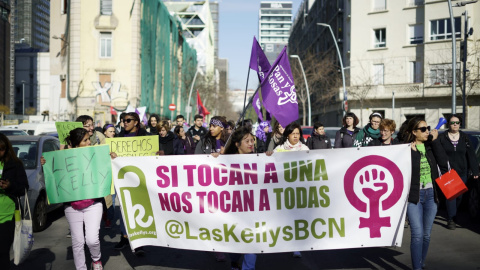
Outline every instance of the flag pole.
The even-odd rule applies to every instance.
[[[250,65],[249,65],[248,69],[247,78],[245,91],[244,104],[244,113],[245,111],[246,101],[247,97],[248,85],[249,81]],[[243,116],[244,118],[244,114],[242,114]],[[242,121],[244,120],[243,118]],[[237,123],[238,125],[238,122]]]

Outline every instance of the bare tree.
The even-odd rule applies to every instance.
[[[332,104],[332,103],[339,92],[338,88],[341,84],[341,78],[336,65],[331,57],[336,55],[327,53],[320,55],[309,52],[303,56],[301,61],[305,72],[305,76],[309,87],[310,97],[311,103],[320,108],[325,113],[328,105]],[[302,103],[303,123],[306,126],[306,106],[307,96],[305,84],[305,80],[302,73],[301,67],[297,59],[291,59],[290,62],[297,92],[297,99]]]

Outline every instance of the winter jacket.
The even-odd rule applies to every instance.
[[[397,138],[391,139],[391,143],[389,144],[384,144],[380,137],[379,139],[374,139],[368,143],[368,146],[387,146],[400,144],[400,143]]]
[[[145,129],[141,128],[139,130],[138,128],[135,135],[132,136],[145,136],[149,135],[146,131]],[[118,137],[129,137],[130,134],[128,132],[127,134],[125,130],[123,130],[119,133]]]
[[[196,130],[196,126],[195,125],[191,127],[190,127],[186,133],[186,135],[192,137],[196,135],[199,135],[202,140],[208,133],[208,130],[204,127],[203,126],[198,129],[200,130]],[[194,142],[197,143],[199,142],[194,139]]]
[[[24,168],[23,163],[11,160],[4,163],[4,166],[2,174],[2,179],[9,180],[10,184],[8,188],[4,190],[6,196],[10,197],[14,202],[16,207],[18,207],[18,202],[17,198],[22,196],[26,194],[25,191],[29,189],[29,185],[27,176]]]
[[[186,135],[184,140],[179,137],[175,137],[174,142],[173,140],[174,155],[194,154],[196,145],[191,137],[187,136]]]
[[[92,136],[90,136],[90,141],[92,146],[95,145],[106,144],[106,142],[104,134],[95,130],[94,131]]]
[[[435,201],[438,203],[437,189],[435,180],[439,177],[438,167],[443,175],[448,171],[448,167],[447,163],[448,159],[438,139],[434,141],[429,141],[425,142],[426,157],[430,166],[431,175],[434,193]],[[411,174],[411,183],[410,190],[408,198],[408,202],[416,204],[419,202],[420,186],[420,166],[421,156],[420,152],[412,149],[411,154],[412,169]]]
[[[167,131],[167,133],[165,137],[159,136],[161,135],[158,136],[159,140],[159,150],[163,150],[164,151],[164,155],[173,155],[174,153],[174,145],[173,145],[175,137],[174,133],[170,131]]]
[[[306,145],[310,150],[317,149],[328,149],[332,148],[330,139],[325,135],[320,135],[316,134],[311,136],[307,139]]]
[[[460,176],[468,176],[469,169],[473,175],[479,175],[479,165],[477,162],[474,150],[468,135],[461,131],[458,132],[460,133],[457,146],[455,148],[448,136],[448,132],[443,132],[445,133],[439,135],[438,139],[440,142],[448,157],[451,168],[455,169]]]
[[[338,132],[337,130],[334,146],[334,148],[344,148],[353,147],[353,142],[357,134],[360,130],[359,128],[355,127],[352,135],[349,135],[346,127],[342,127]]]

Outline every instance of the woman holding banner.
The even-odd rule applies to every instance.
[[[440,143],[436,138],[438,137],[438,131],[434,129],[430,133],[430,128],[424,120],[419,118],[414,118],[409,121],[406,132],[406,142],[411,143],[411,156],[412,166],[410,192],[408,197],[407,214],[411,229],[411,241],[410,250],[413,269],[421,269],[425,267],[425,262],[429,246],[431,230],[437,211],[438,198],[436,192],[436,186],[435,179],[439,177],[438,167],[442,174],[448,171],[447,164],[448,159]]]
[[[451,115],[448,120],[448,130],[439,136],[439,140],[449,159],[449,162],[451,166],[458,174],[466,185],[469,172],[470,170],[474,179],[477,180],[479,173],[479,169],[474,150],[468,135],[461,131],[460,128],[461,121],[459,116],[455,115]],[[448,217],[447,228],[451,230],[456,230],[456,216],[457,210],[461,202],[462,194],[455,199],[451,200],[446,200],[446,204]]]
[[[167,120],[161,120],[157,125],[156,129],[158,130],[159,140],[159,150],[163,150],[165,156],[166,155],[173,155],[174,153],[174,141],[175,137],[174,133],[170,130],[170,126]]]
[[[373,112],[369,117],[369,121],[370,121],[363,129],[358,132],[353,143],[354,148],[355,147],[361,147],[368,146],[368,143],[375,139],[377,139],[381,137],[380,133],[379,126],[383,117],[380,113],[376,112]]]
[[[222,116],[215,116],[210,120],[209,131],[206,136],[199,141],[196,146],[195,154],[202,154],[221,153],[227,139],[228,135],[226,128],[228,126],[226,118]]]
[[[250,128],[246,127],[240,127],[231,135],[231,140],[225,151],[225,154],[250,154],[254,152],[255,139],[252,133]],[[241,269],[244,270],[254,270],[256,261],[256,254],[245,254]],[[234,270],[240,269],[238,262],[240,258],[240,254],[230,253],[231,265],[231,269]]]
[[[283,133],[283,143],[275,148],[273,152],[278,152],[301,151],[310,150],[306,145],[302,143],[301,138],[303,138],[302,130],[300,125],[296,122],[292,122],[286,127]],[[302,258],[302,254],[298,251],[293,252],[293,257],[298,258]],[[267,152],[266,155],[271,155],[271,152]]]
[[[25,195],[25,191],[29,188],[27,176],[22,163],[17,157],[8,138],[4,134],[0,133],[0,216],[0,269],[10,270],[10,250],[14,239],[15,227],[14,213],[16,208],[19,207],[17,198],[21,196]]]
[[[103,210],[102,202],[103,198],[96,198],[64,203],[64,208],[65,216],[69,224],[72,241],[72,248],[76,270],[87,270],[85,255],[84,245],[87,244],[92,260],[92,269],[97,270],[102,270],[101,253],[99,235],[100,223],[102,218]],[[70,131],[69,136],[64,140],[68,143],[68,148],[75,148],[91,146],[89,131],[83,128],[77,128]],[[45,165],[46,161],[42,156],[40,164]],[[111,153],[113,159],[116,155]]]
[[[124,117],[123,121],[124,125],[124,129],[119,133],[118,137],[125,137],[144,136],[148,135],[145,129],[141,128],[140,123],[140,119],[138,114],[134,112],[128,112]],[[124,225],[124,221],[122,215],[120,215],[121,241],[114,246],[115,250],[120,250],[128,246],[129,246],[129,242],[127,233]],[[145,252],[142,247],[139,247],[134,250],[134,254],[137,256],[143,256]]]

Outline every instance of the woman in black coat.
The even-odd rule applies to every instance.
[[[29,189],[28,180],[22,163],[17,157],[8,138],[3,134],[0,133],[0,165],[1,169],[0,188],[0,269],[10,269],[10,250],[13,242],[15,229],[14,213],[16,208],[18,207],[18,197],[25,195],[25,191]]]
[[[353,142],[360,129],[356,127],[358,125],[359,121],[359,120],[355,114],[350,112],[346,114],[343,118],[342,123],[343,121],[343,126],[338,132],[337,130],[335,141],[334,148],[346,148],[351,147],[353,146]]]
[[[469,172],[469,170],[472,174],[474,179],[477,180],[479,173],[479,167],[476,159],[474,150],[469,138],[465,133],[460,130],[460,125],[461,121],[459,116],[453,115],[449,117],[447,124],[450,128],[448,130],[439,136],[439,140],[448,157],[451,168],[457,172],[464,183],[466,184]],[[461,204],[462,194],[455,199],[446,201],[447,211],[448,217],[447,228],[451,230],[456,229],[456,215],[458,207]]]
[[[166,120],[162,120],[157,126],[158,133],[159,137],[159,145],[160,151],[163,151],[164,155],[173,155],[174,153],[174,149],[173,144],[175,137],[174,133],[170,131],[170,126]]]

